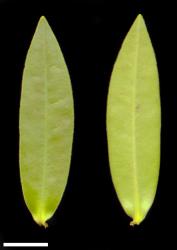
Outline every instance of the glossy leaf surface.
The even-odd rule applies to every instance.
[[[27,54],[23,76],[20,109],[20,173],[23,192],[26,204],[36,222],[40,225],[47,226],[46,222],[55,212],[61,199],[66,186],[68,176],[71,157],[74,123],[73,98],[71,85],[69,75],[66,64],[58,43],[46,19],[41,16],[29,49]]]
[[[142,15],[138,16],[130,29],[123,43],[115,63],[111,77],[108,96],[107,109],[107,131],[109,158],[111,174],[114,186],[121,204],[127,214],[133,218],[132,225],[140,223],[145,217],[153,202],[157,186],[159,172],[160,158],[160,129],[161,125],[159,86],[158,74],[155,56],[148,32],[145,24]]]

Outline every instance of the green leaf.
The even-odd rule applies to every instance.
[[[20,174],[23,193],[26,204],[32,215],[34,220],[40,225],[47,226],[46,220],[52,217],[62,197],[67,182],[70,164],[72,147],[74,123],[73,98],[71,85],[68,70],[61,51],[54,35],[46,19],[41,16],[32,41],[26,59],[22,83],[22,88],[20,108]]]
[[[161,121],[160,106],[159,85],[158,74],[155,56],[149,36],[142,15],[139,14],[132,26],[125,39],[119,53],[114,66],[110,82],[107,107],[107,131],[109,158],[111,174],[114,186],[121,204],[124,210],[129,216],[133,218],[131,225],[138,224],[144,219],[153,202],[157,186],[159,172],[160,158],[160,133]]]

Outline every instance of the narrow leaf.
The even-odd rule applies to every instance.
[[[133,218],[131,225],[138,224],[144,219],[153,202],[157,186],[159,172],[160,158],[160,129],[161,123],[159,87],[158,73],[155,56],[149,36],[142,15],[138,15],[124,41],[114,66],[110,82],[107,107],[107,128],[108,146],[110,167],[113,183],[122,207],[129,216]]]
[[[47,226],[46,220],[52,217],[62,197],[67,181],[69,170],[71,155],[73,135],[74,120],[73,101],[71,85],[68,71],[63,56],[56,39],[46,19],[41,16],[29,49],[27,54],[23,76],[20,109],[20,174],[23,193],[26,204],[32,215],[34,220],[40,225]]]

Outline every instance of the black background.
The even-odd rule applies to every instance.
[[[0,145],[0,180],[1,184],[0,211],[0,241],[13,242],[49,242],[49,248],[53,246],[60,247],[59,249],[109,250],[122,248],[128,245],[132,248],[143,247],[148,244],[152,245],[166,243],[170,246],[175,240],[177,220],[177,210],[176,201],[177,197],[176,178],[176,145],[177,125],[176,58],[177,45],[176,40],[177,28],[177,1],[168,1],[118,0],[114,2],[109,0],[100,0],[30,1],[5,1],[0,1],[0,112],[1,116]],[[59,207],[49,223],[49,228],[45,230],[34,223],[31,216],[24,203],[20,184],[18,155],[19,135],[18,130],[19,108],[22,73],[26,54],[39,19],[41,15],[45,15],[57,38],[62,49],[71,76],[75,105],[75,131],[72,160],[69,178],[65,193]],[[158,188],[154,203],[146,218],[140,226],[129,227],[130,218],[123,212],[114,190],[109,171],[105,123],[107,90],[112,67],[123,40],[138,13],[143,14],[155,51],[159,69],[162,113],[161,167]]]

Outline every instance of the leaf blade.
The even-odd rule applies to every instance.
[[[151,206],[154,199],[158,179],[160,156],[160,106],[159,85],[158,74],[155,57],[151,42],[142,16],[138,15],[123,43],[117,59],[115,63],[111,77],[108,96],[107,113],[107,131],[109,158],[111,172],[113,183],[122,206],[127,214],[134,219],[132,224],[138,224],[143,220]]]
[[[73,101],[71,85],[69,75],[64,58],[60,49],[57,41],[52,31],[45,18],[41,17],[38,24],[29,49],[26,59],[22,83],[22,90],[20,106],[20,175],[25,202],[32,215],[34,220],[39,224],[46,226],[46,220],[50,218],[54,213],[62,197],[67,181],[69,170],[72,146],[74,123]]]

